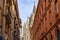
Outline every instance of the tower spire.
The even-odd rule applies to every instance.
[[[34,1],[33,12],[35,12],[36,7],[35,3],[37,2]]]
[[[34,0],[34,6],[36,2]]]

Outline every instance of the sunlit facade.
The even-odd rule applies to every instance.
[[[29,24],[29,18],[28,18],[24,25],[23,32],[23,40],[30,40],[30,35]]]
[[[29,18],[29,24],[30,36],[30,40],[32,40],[33,34],[32,36],[31,30],[33,25],[36,12],[36,5],[34,4],[32,13],[31,14]]]
[[[19,15],[18,7],[17,0],[0,0],[0,36],[1,36],[6,40],[20,40],[20,35],[19,37],[20,33],[20,30],[19,29],[21,25],[20,26],[21,22]]]

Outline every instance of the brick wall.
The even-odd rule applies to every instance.
[[[37,9],[35,17],[34,22],[32,29],[32,31],[31,31],[33,35],[33,40],[50,40],[51,39],[51,40],[54,39],[52,40],[57,40],[57,36],[55,35],[57,35],[56,31],[56,27],[59,23],[60,26],[59,22],[60,20],[59,21],[60,17],[60,12],[59,5],[60,7],[59,3],[60,5],[59,1],[60,2],[59,0],[55,1],[57,0],[39,0]],[[50,38],[51,34],[52,35],[52,39]],[[56,4],[57,3],[59,4]],[[57,10],[57,8],[58,8],[58,9]]]

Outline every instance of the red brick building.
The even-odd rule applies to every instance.
[[[39,0],[38,3],[37,9],[34,22],[33,25],[33,27],[31,29],[31,34],[33,35],[32,40],[60,40],[60,0]]]

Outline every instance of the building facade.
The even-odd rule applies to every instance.
[[[30,36],[30,40],[32,40],[32,35],[31,31],[33,24],[36,12],[36,5],[34,4],[32,13],[31,14],[29,18],[29,24]]]
[[[30,35],[29,24],[29,16],[28,19],[26,21],[24,25],[23,32],[23,40],[30,40]]]
[[[21,25],[20,26],[21,22],[21,19],[20,21],[18,8],[17,0],[0,0],[0,35],[6,40],[20,40],[20,35],[19,37],[20,33],[19,29]]]
[[[29,18],[29,27],[32,27],[34,20],[34,19],[36,12],[36,5],[34,4],[32,13],[31,14]]]
[[[23,32],[23,40],[32,40],[31,30],[34,20],[34,19],[36,12],[36,8],[35,4],[34,4],[32,13],[31,13],[30,17],[28,17],[24,25]]]
[[[23,33],[22,26],[22,21],[21,23],[20,26],[21,24],[20,31],[20,40],[23,40],[23,35],[22,31]]]
[[[38,3],[38,4],[35,17],[33,25],[31,29],[31,33],[33,34],[32,39],[33,40],[60,40],[60,0],[39,0]]]

